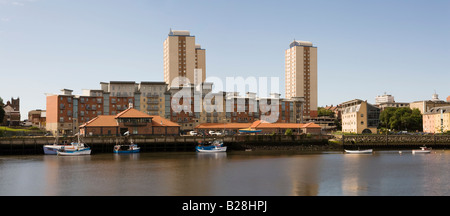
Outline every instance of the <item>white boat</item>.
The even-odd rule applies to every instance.
[[[56,138],[54,143],[49,145],[44,145],[43,148],[44,154],[49,155],[56,155],[58,150],[64,147],[65,148],[70,148],[74,146],[71,144],[62,144],[64,143],[59,144],[59,133],[57,133]]]
[[[67,145],[63,144],[53,144],[51,145],[45,145],[43,146],[44,154],[49,155],[56,155],[58,150],[62,149],[60,148],[65,148],[69,149],[70,148],[74,148],[74,146],[70,144]]]
[[[227,147],[215,147],[213,148],[206,149],[198,148],[197,147],[197,151],[200,152],[207,152],[211,153],[220,152],[226,152]]]
[[[75,134],[78,136],[78,142],[72,142],[70,147],[63,147],[58,150],[57,151],[57,155],[64,156],[74,156],[85,155],[89,155],[91,154],[91,150],[89,146],[86,145],[80,141],[80,137],[79,133]]]
[[[416,149],[412,150],[413,155],[414,154],[419,153],[431,153],[432,148],[423,147],[419,147],[422,149],[418,150],[420,149]]]
[[[355,154],[368,154],[373,152],[373,149],[367,149],[361,150],[357,149],[359,150],[345,150],[346,153]]]
[[[84,146],[84,144],[80,143],[82,144],[77,145],[74,149],[72,148],[67,149],[63,148],[57,151],[57,155],[62,156],[74,156],[85,155],[89,155],[91,154],[91,150],[90,147]]]

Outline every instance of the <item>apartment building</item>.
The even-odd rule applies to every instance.
[[[295,40],[290,43],[290,48],[285,51],[285,89],[286,99],[289,99],[293,97],[304,97],[304,106],[303,115],[307,118],[312,118],[317,117],[318,96],[317,65],[317,49],[310,41],[299,41]]]
[[[130,104],[148,114],[164,116],[164,109],[163,107],[167,85],[162,82],[147,82],[137,83],[133,81],[112,81],[108,83],[106,82],[100,82],[100,89],[83,89],[81,95],[73,95],[73,90],[69,89],[62,89],[59,94],[46,94],[47,105],[46,112],[46,129],[52,133],[67,134],[71,135],[77,133],[80,125],[85,123],[100,115],[115,115],[129,108]]]
[[[410,103],[409,106],[412,109],[416,108],[420,110],[421,114],[423,114],[429,111],[433,108],[439,107],[450,106],[450,101],[444,101],[439,99],[438,94],[436,94],[436,93],[432,95],[432,99],[431,100],[415,101]]]
[[[431,108],[423,114],[423,132],[432,133],[441,133],[446,132],[450,130],[450,106],[444,106],[440,107],[435,107]]]
[[[82,90],[82,95],[74,95],[73,90],[63,89],[60,94],[47,94],[47,120],[46,129],[54,133],[71,135],[79,131],[79,126],[101,115],[116,115],[132,106],[136,109],[153,116],[157,115],[180,125],[180,130],[184,132],[194,130],[197,125],[204,123],[238,123],[253,122],[259,120],[282,123],[303,123],[303,105],[304,101],[302,97],[293,97],[289,99],[280,98],[280,94],[272,94],[268,97],[257,97],[256,93],[247,92],[244,96],[240,96],[238,92],[212,92],[213,83],[203,83],[197,86],[192,85],[168,89],[167,84],[163,82],[144,82],[138,83],[130,81],[112,81],[108,82],[100,82],[101,88],[92,90]]]
[[[169,89],[173,85],[186,85],[185,80],[179,80],[172,83],[176,78],[184,77],[188,79],[190,83],[203,83],[206,77],[206,58],[205,49],[201,48],[201,45],[195,43],[195,36],[191,35],[189,31],[181,30],[173,30],[171,29],[164,43],[164,81],[169,85]]]
[[[35,127],[42,128],[46,128],[46,110],[35,109],[37,110],[32,110],[28,112],[28,121],[32,123],[30,124]]]
[[[348,101],[341,104],[342,129],[342,132],[351,133],[359,133],[357,134],[366,133],[377,133],[377,128],[379,124],[380,109],[375,106],[370,104],[365,101],[357,99],[353,99],[355,100]]]

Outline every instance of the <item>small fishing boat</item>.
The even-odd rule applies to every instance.
[[[225,146],[223,146],[223,141],[215,140],[209,145],[203,145],[202,143],[197,146],[196,147],[196,151],[199,152],[207,152],[211,153],[222,152],[226,152],[227,147]]]
[[[113,149],[113,152],[116,153],[139,153],[140,151],[140,147],[139,147],[135,144],[134,143],[131,137],[129,138],[128,139],[129,133],[129,131],[128,131],[124,133],[125,138],[124,143],[125,144],[116,144]],[[129,139],[130,141],[127,140]]]
[[[115,153],[139,153],[140,151],[140,147],[133,143],[129,144],[115,145],[113,151]]]
[[[432,148],[430,146],[430,148],[423,146],[425,147],[419,147],[422,149],[418,150],[420,149],[416,149],[412,150],[413,155],[414,154],[419,153],[431,153]]]
[[[61,148],[61,149],[57,151],[57,155],[62,156],[74,156],[85,155],[89,155],[91,154],[91,150],[90,147],[86,146],[82,143],[79,144],[74,147],[76,148]]]
[[[373,149],[367,149],[361,150],[357,149],[359,150],[345,150],[346,153],[353,154],[369,154],[373,152]]]
[[[54,143],[56,144],[46,145],[43,146],[44,154],[49,155],[56,155],[58,150],[60,150],[62,148],[73,148],[73,145],[69,144],[58,144]]]
[[[57,150],[57,155],[62,156],[74,156],[85,155],[89,155],[91,154],[91,150],[89,146],[88,146],[82,142],[81,142],[79,133],[75,134],[78,136],[78,142],[72,142],[70,147],[65,148],[67,147],[61,147],[61,148]]]
[[[49,155],[56,155],[58,150],[64,147],[65,148],[69,148],[74,146],[71,144],[63,143],[59,143],[59,132],[55,137],[55,142],[53,144],[45,145],[43,147],[44,154]]]

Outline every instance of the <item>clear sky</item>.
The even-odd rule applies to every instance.
[[[435,90],[444,101],[450,93],[450,0],[386,0],[368,1],[356,0],[272,1],[212,0],[190,1],[108,0],[0,0],[0,95],[5,103],[12,97],[20,97],[22,119],[26,119],[28,111],[35,109],[46,109],[45,93],[59,93],[60,89],[66,88],[74,90],[74,94],[81,94],[82,89],[100,89],[99,82],[120,81],[163,81],[163,43],[170,29],[190,31],[206,51],[206,65],[207,75],[222,78],[229,76],[258,77],[280,76],[280,92],[284,98],[284,53],[292,39],[310,41],[318,48],[318,106],[333,105],[357,98],[374,103],[375,97],[385,92],[394,96],[397,102],[409,102],[430,99]]]

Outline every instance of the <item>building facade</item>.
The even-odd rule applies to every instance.
[[[431,108],[426,112],[423,115],[423,132],[430,133],[442,133],[446,132],[450,130],[450,106],[442,106],[440,107],[435,107]]]
[[[146,82],[138,83],[131,81],[112,81],[108,83],[104,81],[100,83],[101,88],[97,90],[82,90],[82,95],[72,95],[73,90],[67,89],[62,89],[60,94],[46,94],[46,130],[54,133],[73,135],[79,131],[79,125],[83,124],[100,115],[115,115],[127,109],[131,103],[137,109],[145,112],[150,115],[159,115],[164,118],[164,112],[165,96],[167,85],[162,82]]]
[[[28,119],[32,126],[40,128],[46,128],[46,110],[42,110],[38,109],[36,110],[32,110],[28,112]]]
[[[421,114],[423,114],[430,111],[433,108],[437,107],[450,106],[450,102],[441,100],[438,98],[438,94],[433,94],[431,100],[415,101],[410,103],[409,105],[411,109],[412,109],[416,108],[420,110]]]
[[[289,99],[293,97],[304,97],[304,107],[303,114],[306,118],[313,117],[311,118],[317,117],[318,97],[318,81],[317,58],[317,47],[314,47],[312,43],[307,41],[298,41],[294,40],[290,45],[290,48],[285,51],[285,89],[286,99]]]
[[[200,45],[195,43],[195,36],[191,35],[189,31],[181,30],[170,30],[168,36],[164,42],[164,80],[170,87],[172,84],[177,85],[185,85],[184,80],[174,81],[177,83],[172,83],[176,78],[183,77],[187,78],[190,83],[203,83],[206,77],[206,53],[205,49],[202,49]]]
[[[377,134],[377,128],[379,124],[380,109],[375,106],[370,104],[364,101],[358,99],[348,101],[341,104],[342,126],[342,132],[349,133],[355,133],[359,134],[364,133],[368,133]]]
[[[129,108],[115,115],[100,115],[80,126],[80,134],[84,136],[121,136],[127,132],[131,135],[179,135],[180,131],[180,126],[157,115],[150,115],[133,108],[131,104]]]
[[[19,126],[20,124],[21,119],[20,108],[20,98],[14,99],[15,98],[11,98],[11,100],[6,103],[3,107],[5,114],[3,121],[4,122],[0,122],[2,124],[0,125],[9,126]]]

